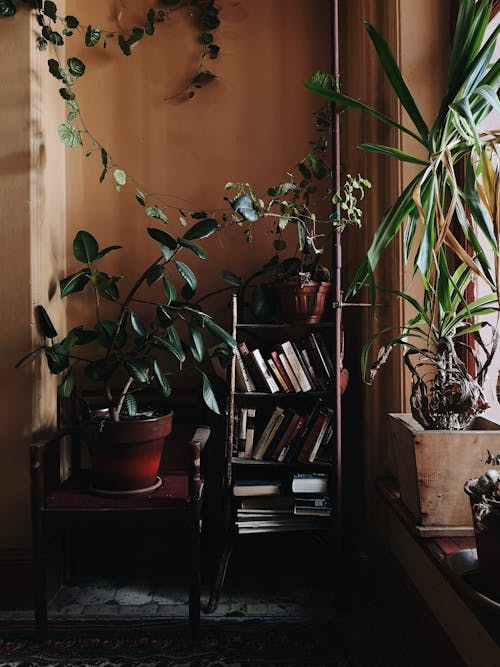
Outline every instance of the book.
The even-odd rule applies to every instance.
[[[234,351],[235,357],[235,373],[237,385],[239,390],[245,392],[252,392],[256,391],[256,386],[244,362],[239,348],[237,346]]]
[[[261,377],[267,388],[267,391],[274,393],[279,392],[279,388],[277,383],[271,374],[267,365],[259,349],[257,348],[250,351],[250,353],[261,376]]]
[[[239,409],[239,421],[238,444],[238,450],[237,456],[241,458],[245,457],[246,432],[247,430],[247,408],[243,407]]]
[[[271,353],[271,357],[277,368],[280,374],[284,380],[287,386],[289,392],[296,391],[288,374],[284,367],[282,362],[277,351],[273,350]]]
[[[289,378],[295,392],[301,392],[302,390],[299,382],[295,374],[292,369],[288,360],[284,352],[277,353],[281,362],[288,378]]]
[[[332,512],[331,506],[317,507],[304,507],[297,504],[294,508],[294,514],[301,516],[331,516]]]
[[[334,382],[335,372],[335,368],[329,352],[325,341],[321,333],[317,332],[311,332],[310,335],[311,339],[315,344],[320,354],[320,358],[321,358],[327,373],[330,379],[330,383]]]
[[[285,459],[286,463],[296,461],[296,458],[308,436],[314,422],[321,408],[324,404],[324,399],[319,399],[313,406],[309,413],[305,417],[305,421],[302,427],[290,444],[289,450]]]
[[[261,460],[270,442],[281,422],[284,416],[284,409],[277,405],[273,412],[253,449],[252,458],[257,460]]]
[[[259,510],[264,511],[272,511],[285,510],[292,511],[296,500],[290,496],[284,495],[272,495],[268,496],[260,495],[262,496],[243,497],[240,502],[240,506],[241,510],[255,511]]]
[[[247,407],[247,414],[246,433],[244,449],[244,458],[251,458],[253,449],[254,442],[255,428],[255,424],[256,408],[252,407]]]
[[[317,390],[318,388],[305,362],[298,344],[294,341],[289,341],[301,366],[303,372],[306,377],[308,382],[310,385],[312,390]]]
[[[266,393],[269,391],[258,370],[253,357],[247,345],[244,341],[238,342],[238,348],[248,374],[252,379],[257,391]]]
[[[285,341],[280,346],[282,351],[285,355],[300,385],[302,391],[306,392],[311,390],[312,386],[308,380],[303,367],[290,341]]]
[[[319,494],[309,495],[295,494],[294,499],[294,505],[298,505],[306,507],[324,507],[326,506],[331,507],[331,500],[328,494]]]
[[[297,456],[297,461],[304,463],[313,461],[333,415],[333,410],[326,405],[322,405],[300,450]]]
[[[325,473],[297,473],[293,475],[292,484],[292,493],[326,493],[328,490],[328,475]]]
[[[273,453],[273,460],[281,462],[285,461],[286,459],[292,443],[294,442],[297,435],[301,430],[305,422],[305,418],[300,415],[297,415],[297,418],[294,423],[286,440],[284,438],[281,444],[276,447]]]
[[[266,361],[272,375],[275,379],[279,386],[280,390],[287,394],[290,391],[288,386],[275,363],[272,357],[268,357]]]
[[[281,490],[281,482],[278,480],[262,480],[240,479],[235,482],[233,486],[233,496],[263,496],[280,494]]]
[[[322,462],[331,463],[333,459],[333,446],[335,430],[335,425],[332,416],[332,419],[329,425],[314,459],[315,462]]]
[[[326,362],[322,356],[317,342],[311,334],[306,337],[305,342],[307,350],[308,350],[310,359],[319,376],[321,377],[326,388],[333,383],[333,376],[330,375]]]
[[[290,407],[285,408],[283,418],[279,426],[271,440],[269,444],[263,457],[265,459],[272,459],[272,453],[286,434],[294,417],[297,415],[296,411]]]
[[[298,349],[301,356],[312,380],[314,386],[316,390],[321,391],[325,391],[327,388],[327,383],[321,374],[322,373],[317,372],[307,349],[306,348],[305,343],[304,343],[300,345],[299,344]]]

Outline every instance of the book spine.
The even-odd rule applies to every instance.
[[[281,374],[272,357],[269,357],[266,361],[271,372],[273,376],[278,384],[280,389],[285,393],[287,393],[290,391],[286,382],[284,378]]]
[[[244,458],[251,458],[253,449],[255,430],[255,423],[256,409],[249,407],[247,410],[247,417],[246,434],[244,452]]]
[[[311,360],[307,351],[304,346],[298,346],[298,351],[302,360],[309,377],[309,379],[315,389],[320,391],[326,389],[326,385],[323,384],[320,377],[316,372],[311,362]]]
[[[315,443],[314,444],[309,455],[309,462],[314,462],[320,447],[323,441],[327,431],[331,423],[333,416],[333,410],[328,409],[327,413],[327,417],[322,426],[319,433]]]
[[[263,458],[268,460],[272,460],[272,455],[275,449],[283,438],[284,435],[289,427],[290,424],[296,415],[295,409],[291,408],[286,408],[284,411],[283,419],[282,419],[278,429],[276,431],[269,444],[263,457]]]
[[[287,386],[289,392],[294,392],[295,390],[293,385],[280,359],[278,352],[274,349],[271,353],[271,357],[275,364],[279,372],[283,378]]]
[[[299,435],[305,423],[305,417],[300,416],[288,440],[284,445],[276,460],[280,462],[287,460],[288,454],[292,446],[296,439]]]
[[[312,387],[308,380],[301,363],[294,350],[291,341],[285,341],[281,346],[282,350],[285,354],[295,375],[300,384],[302,391],[306,392],[311,390]]]
[[[316,342],[319,350],[326,366],[332,383],[334,380],[335,374],[335,370],[334,365],[328,350],[328,347],[323,337],[320,333],[316,332],[312,332],[311,335]]]
[[[313,451],[316,455],[317,448],[328,426],[330,416],[325,406],[321,408],[314,421],[307,437],[304,441],[304,443],[297,456],[297,461],[304,463],[311,461],[311,455]]]
[[[287,463],[290,462],[296,461],[296,458],[309,434],[319,412],[324,403],[321,398],[314,406],[306,418],[303,427],[291,445],[285,460]]]
[[[271,393],[275,393],[279,391],[279,387],[273,377],[272,377],[263,357],[259,349],[253,349],[250,353],[253,358],[261,376],[268,389]]]
[[[298,393],[302,391],[300,384],[292,369],[286,356],[284,352],[282,352],[277,354],[293,387],[294,391]]]
[[[245,365],[239,348],[235,348],[234,352],[236,357],[236,372],[238,383],[242,391],[250,392],[254,392],[256,389],[255,385]]]
[[[268,389],[262,378],[248,347],[244,341],[238,342],[238,347],[248,374],[252,379],[257,391],[267,392]]]
[[[277,405],[271,416],[265,426],[263,431],[258,440],[255,447],[254,446],[253,459],[260,460],[264,452],[264,449],[266,444],[279,416],[284,414],[284,410]]]
[[[306,348],[308,352],[311,363],[316,371],[317,376],[321,378],[322,385],[326,390],[332,383],[332,378],[331,378],[326,365],[321,356],[319,349],[313,339],[310,333],[305,340]]]
[[[241,408],[239,412],[239,423],[238,446],[238,458],[244,458],[245,452],[245,448],[247,425],[247,408]]]

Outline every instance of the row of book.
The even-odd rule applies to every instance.
[[[285,531],[318,530],[317,517],[330,517],[332,513],[331,501],[327,492],[327,475],[306,475],[302,474],[294,476],[292,483],[292,494],[282,494],[282,485],[280,481],[272,480],[241,480],[235,484],[233,491],[240,501],[237,511],[236,525],[240,533],[255,533]],[[296,488],[303,491],[295,492]]]
[[[325,340],[320,332],[311,332],[301,341],[285,341],[269,348],[258,347],[250,349],[245,341],[239,342],[235,350],[236,360],[236,375],[237,389],[242,392],[288,393],[313,391],[325,391],[333,385],[335,374],[334,366]]]
[[[292,462],[308,463],[317,462],[331,462],[334,438],[334,412],[321,397],[312,406],[306,414],[298,412],[295,407],[276,405],[270,416],[256,429],[256,421],[257,411],[255,407],[239,407],[235,412],[233,451],[234,457],[258,460],[270,460],[287,463]]]

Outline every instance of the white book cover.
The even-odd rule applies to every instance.
[[[251,351],[251,354],[270,392],[273,393],[279,392],[279,388],[277,383],[271,374],[261,353],[259,349],[255,349]]]
[[[306,392],[312,389],[311,385],[308,380],[306,374],[305,374],[300,361],[295,353],[291,344],[289,341],[284,341],[281,346],[283,351],[288,359],[289,363],[299,382],[302,390]]]
[[[286,372],[293,387],[296,392],[301,392],[302,390],[299,382],[284,352],[280,352],[278,355],[281,362]]]

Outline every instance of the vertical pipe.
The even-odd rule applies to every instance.
[[[341,232],[338,228],[334,233],[332,266],[333,270],[334,296],[334,346],[335,368],[335,420],[336,434],[335,438],[336,452],[336,459],[335,480],[336,484],[335,499],[335,547],[337,575],[337,596],[339,604],[343,606],[344,598],[344,585],[343,548],[342,541],[343,531],[342,508],[342,445],[341,392],[340,386],[341,374],[342,339],[342,288],[341,283],[342,261]],[[334,79],[338,84],[340,77],[339,46],[339,13],[338,0],[331,0],[331,68]],[[340,162],[340,126],[339,115],[332,104],[332,155],[333,171],[332,176],[334,191],[338,191],[341,185]],[[340,217],[340,205],[336,204],[337,217]]]

